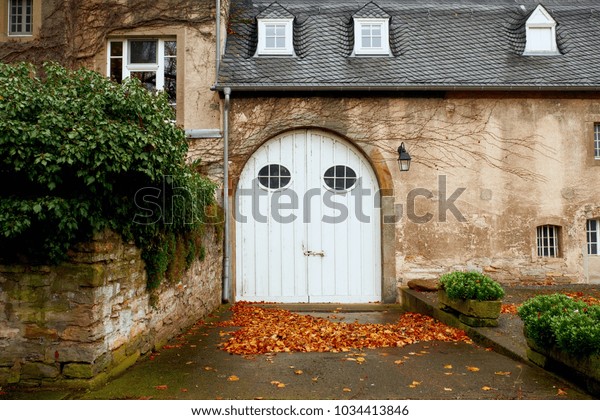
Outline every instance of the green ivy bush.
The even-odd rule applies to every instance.
[[[563,294],[553,294],[551,295],[539,295],[524,302],[518,310],[518,315],[524,321],[525,334],[537,344],[542,347],[549,347],[556,346],[573,355],[581,355],[600,354],[600,305],[589,305],[581,301],[575,300]]]
[[[500,284],[487,276],[475,271],[467,272],[455,271],[441,276],[439,281],[442,288],[451,299],[472,299],[482,301],[498,300],[504,297],[504,291]]]
[[[150,285],[157,285],[168,272],[175,276],[203,252],[198,244],[206,218],[205,207],[213,205],[215,185],[197,173],[194,166],[186,164],[188,147],[183,130],[172,123],[175,117],[165,95],[148,92],[135,78],[117,84],[97,73],[86,69],[69,70],[51,62],[38,69],[29,64],[8,65],[0,63],[0,254],[4,260],[22,260],[55,263],[65,259],[68,251],[76,242],[89,240],[94,232],[111,229],[119,233],[126,240],[134,240],[141,249],[147,265]],[[183,263],[175,261],[179,252],[183,253]]]

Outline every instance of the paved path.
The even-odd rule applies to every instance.
[[[8,392],[2,398],[103,399],[262,399],[335,399],[339,400],[404,399],[590,399],[588,395],[541,369],[505,356],[475,344],[430,342],[418,343],[402,348],[385,348],[345,353],[301,353],[266,355],[247,357],[231,355],[219,349],[218,344],[228,337],[221,334],[232,328],[216,327],[214,322],[227,319],[231,313],[223,306],[204,326],[194,328],[159,353],[143,359],[123,375],[96,391],[83,393],[62,391],[51,393],[30,393]],[[398,317],[397,308],[388,307],[382,312],[358,312],[342,314],[350,321],[381,323],[392,322]],[[365,359],[362,364],[355,361],[358,356]],[[318,316],[331,316],[326,312],[319,312]]]

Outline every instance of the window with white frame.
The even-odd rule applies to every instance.
[[[595,123],[594,126],[594,156],[596,160],[600,160],[600,123]]]
[[[599,238],[600,220],[596,219],[589,219],[586,224],[587,242],[587,247],[588,255],[600,255]]]
[[[560,227],[553,225],[545,225],[537,227],[537,253],[538,257],[559,257],[559,235]]]
[[[127,77],[139,79],[146,88],[152,91],[161,90],[166,92],[172,106],[176,106],[177,74],[177,43],[175,39],[121,39],[109,41],[108,50],[108,73],[111,79],[120,82]]]
[[[526,43],[524,55],[553,55],[558,54],[558,50],[556,40],[556,22],[548,12],[540,5],[539,5],[530,16],[526,23]]]
[[[9,0],[9,35],[23,36],[24,35],[32,35],[33,31],[33,0]]]
[[[389,40],[389,19],[358,18],[354,18],[355,38],[354,55],[390,55]]]
[[[258,19],[258,38],[257,55],[294,55],[293,40],[293,19]]]

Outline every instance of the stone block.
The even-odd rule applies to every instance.
[[[94,367],[92,364],[86,363],[68,363],[63,366],[62,374],[67,378],[87,379],[91,378],[95,376]]]
[[[38,379],[57,378],[60,373],[58,366],[55,364],[52,365],[43,363],[33,362],[35,363],[27,362],[23,362],[21,369],[21,379]]]
[[[0,322],[0,349],[1,347],[1,342],[6,339],[10,340],[14,339],[20,335],[21,330],[18,328],[13,327],[12,324],[10,324],[6,322]]]
[[[56,278],[52,286],[52,292],[77,291],[81,287],[96,287],[104,285],[104,270],[101,264],[76,264],[64,263],[56,267]]]
[[[106,336],[107,332],[103,322],[98,322],[94,324],[89,326],[69,326],[64,329],[59,335],[62,340],[80,342],[84,343],[88,343],[95,342]]]
[[[19,321],[23,323],[36,323],[43,324],[45,321],[45,314],[41,307],[37,305],[29,303],[23,303],[19,302],[13,304],[13,314],[11,319],[15,320],[15,322]]]
[[[408,281],[407,286],[412,289],[418,291],[423,291],[428,292],[440,290],[439,289],[440,286],[438,280],[427,280],[421,279],[423,280],[412,280]]]
[[[48,297],[50,293],[50,287],[33,287],[21,286],[21,281],[13,287],[7,287],[6,292],[8,297],[14,304],[21,303],[27,303],[41,308]]]
[[[467,316],[463,314],[459,314],[458,318],[462,322],[467,325],[474,327],[496,327],[499,325],[497,319],[487,318],[480,318]]]
[[[440,275],[438,273],[422,272],[415,273],[411,272],[407,272],[404,274],[405,280],[423,280],[421,279],[430,280],[435,280],[439,279]]]
[[[500,314],[502,303],[501,301],[484,301],[456,299],[449,298],[444,291],[440,290],[438,293],[438,299],[441,310],[442,309],[452,308],[451,309],[469,317],[496,319]]]
[[[24,339],[41,339],[54,340],[58,339],[58,334],[56,329],[49,328],[35,324],[26,324],[25,327]]]
[[[36,288],[50,286],[54,277],[50,273],[44,272],[33,272],[28,272],[21,274],[18,278],[18,283],[21,288]]]
[[[93,325],[101,319],[102,315],[99,310],[99,306],[85,305],[78,305],[71,309],[56,308],[45,313],[45,322],[51,325],[58,325],[62,324],[86,327]]]
[[[2,367],[0,370],[0,388],[2,384],[17,384],[20,380],[20,369],[11,368],[7,367]]]
[[[56,346],[52,346],[47,349],[47,357],[54,358],[55,361],[63,363],[72,363],[76,362],[85,363],[93,363],[102,355],[106,352],[106,345],[101,341],[93,343],[62,342]]]
[[[11,340],[4,340],[0,341],[0,366],[12,366],[17,361],[25,358],[29,361],[46,361],[45,354],[45,344],[39,340],[26,340],[20,336]]]

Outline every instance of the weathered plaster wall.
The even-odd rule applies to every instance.
[[[600,216],[600,192],[597,187],[599,164],[593,157],[593,123],[600,120],[600,96],[594,94],[564,95],[542,94],[458,93],[449,95],[345,97],[341,95],[302,97],[262,95],[254,98],[233,92],[230,130],[231,176],[233,189],[247,159],[263,142],[285,131],[302,127],[315,127],[331,131],[350,141],[360,148],[373,165],[383,189],[390,189],[399,218],[389,233],[389,225],[384,225],[383,239],[384,265],[395,279],[405,281],[415,278],[434,278],[449,270],[471,268],[485,271],[502,282],[587,281],[585,264],[592,280],[600,278],[596,263],[584,261],[585,219]],[[536,226],[549,223],[561,226],[561,249],[559,258],[538,258],[536,252]],[[444,176],[448,200],[460,187],[466,190],[453,202],[465,221],[458,220],[450,211],[439,211]],[[411,171],[399,173],[396,149],[403,140],[413,158]],[[222,149],[215,147],[203,159],[208,172],[220,169]],[[390,215],[392,205],[384,201],[384,216]],[[424,190],[430,191],[433,198],[425,198]],[[384,278],[384,290],[391,281]]]
[[[117,235],[106,232],[96,236],[93,242],[80,245],[72,254],[70,261],[57,267],[0,266],[0,384],[15,383],[30,385],[92,386],[102,382],[131,365],[143,354],[162,344],[220,305],[222,258],[221,244],[213,230],[208,228],[204,243],[206,255],[203,261],[196,261],[182,279],[175,284],[164,284],[151,293],[146,290],[146,274],[139,250],[131,244],[124,244]]]

